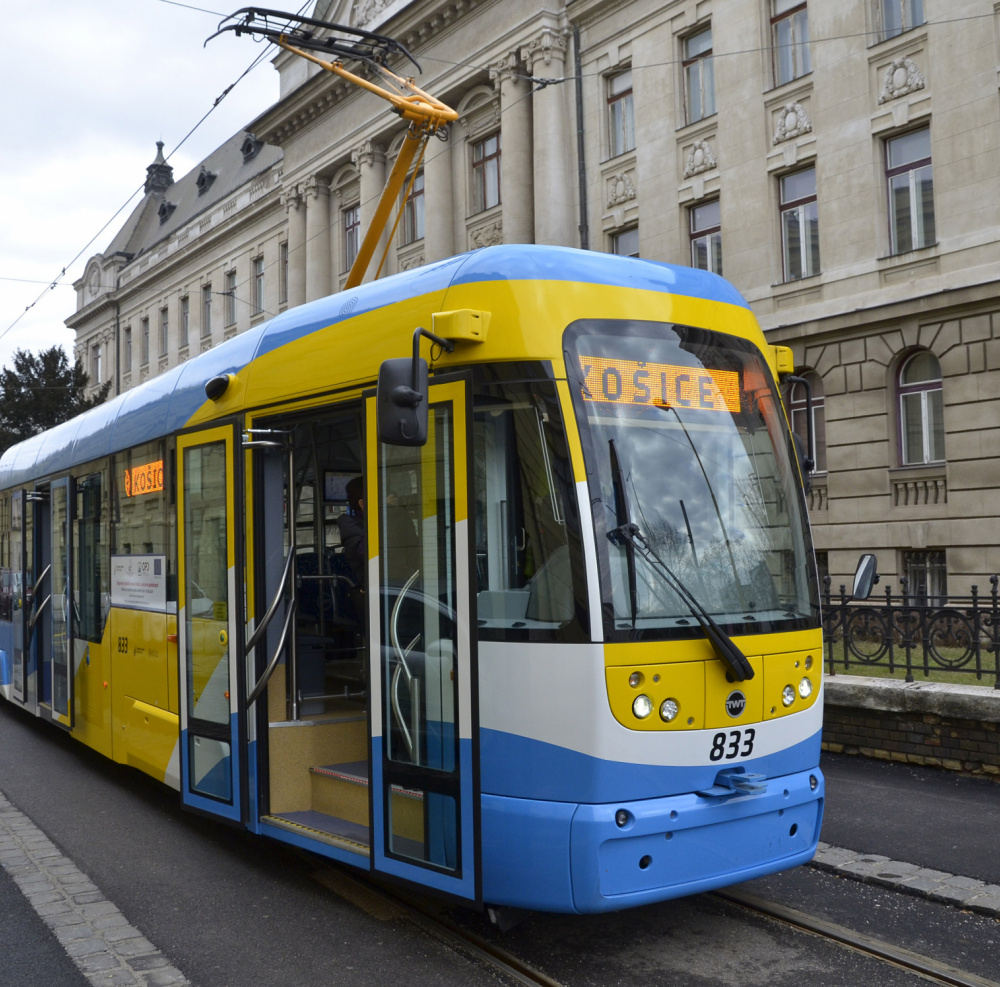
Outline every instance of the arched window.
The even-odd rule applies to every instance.
[[[813,429],[815,456],[815,472],[824,474],[827,470],[825,423],[825,404],[822,378],[815,372],[809,371],[798,374],[809,382],[812,399]],[[802,385],[797,383],[792,386],[789,403],[792,429],[801,440],[804,448],[808,438],[806,390]]]
[[[937,358],[929,351],[921,350],[908,357],[900,367],[897,387],[899,401],[900,465],[916,465],[945,461],[941,368]]]

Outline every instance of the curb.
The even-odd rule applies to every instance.
[[[1000,919],[1000,885],[993,884],[892,859],[882,855],[866,854],[820,842],[810,866],[867,883],[925,898],[940,903],[955,905],[995,919]]]

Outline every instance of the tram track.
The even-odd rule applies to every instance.
[[[921,975],[933,982],[954,987],[1000,987],[1000,983],[959,969],[951,965],[790,907],[731,888],[712,892],[712,896],[755,914],[764,916],[780,923]]]

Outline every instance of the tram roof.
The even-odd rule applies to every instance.
[[[746,302],[728,282],[708,272],[664,263],[573,249],[535,245],[498,245],[436,262],[290,309],[269,320],[56,427],[9,448],[0,459],[0,489],[27,484],[34,479],[66,470],[183,429],[205,402],[205,382],[216,376],[241,371],[256,358],[351,317],[412,298],[464,284],[504,281],[569,281],[639,289],[697,298],[747,308]]]

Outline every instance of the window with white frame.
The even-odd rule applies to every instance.
[[[265,283],[265,270],[264,257],[261,255],[254,259],[253,264],[254,290],[254,315],[263,313],[265,309],[265,299],[264,295]]]
[[[202,319],[201,334],[202,338],[210,337],[212,332],[212,309],[213,293],[211,284],[207,284],[202,287]]]
[[[807,3],[802,0],[771,0],[771,18],[774,84],[781,85],[811,72]]]
[[[933,196],[930,131],[927,127],[886,140],[886,169],[891,252],[897,254],[932,245],[936,239]]]
[[[499,205],[501,201],[501,184],[500,163],[501,145],[500,134],[496,133],[472,144],[472,208],[474,214]]]
[[[898,377],[900,460],[901,465],[918,465],[945,461],[942,380],[940,365],[936,357],[928,350],[919,350],[900,365]]]
[[[610,76],[607,81],[607,94],[610,155],[613,157],[632,150],[636,147],[633,104],[632,73],[629,69]]]
[[[186,295],[180,299],[179,338],[179,347],[183,348],[187,346],[189,342],[190,322],[190,312],[189,297]]]
[[[358,255],[361,241],[360,232],[361,225],[360,210],[360,204],[355,204],[342,210],[343,242],[343,271],[349,271]]]
[[[818,217],[815,167],[810,167],[780,177],[780,212],[784,281],[791,281],[818,274],[820,269],[818,226]]]
[[[691,250],[691,266],[722,275],[722,251],[720,206],[719,199],[689,207],[690,246]]]
[[[140,361],[141,365],[146,365],[149,361],[149,317],[142,317],[140,324]]]
[[[612,252],[617,255],[632,257],[639,257],[639,236],[637,226],[617,233],[612,235]]]
[[[925,22],[923,0],[876,0],[880,27],[880,36],[882,40],[887,40],[921,25]]]
[[[412,186],[404,204],[402,223],[402,245],[408,245],[424,237],[424,174],[421,170],[413,179]]]
[[[712,29],[708,27],[684,39],[683,44],[683,69],[686,123],[691,124],[716,113],[714,77],[712,54]]]
[[[811,396],[813,448],[815,460],[814,466],[816,473],[825,473],[827,469],[825,423],[825,400],[821,376],[811,371],[797,374],[809,382]],[[790,392],[789,407],[792,429],[801,441],[803,449],[808,449],[808,432],[809,428],[808,415],[809,402],[807,400],[805,387],[801,384],[794,383]]]
[[[237,276],[235,270],[231,270],[225,274],[225,325],[230,326],[235,324],[237,320],[236,309],[236,302]]]
[[[947,568],[945,550],[934,550],[906,551],[902,552],[903,558],[902,572],[906,582],[905,593],[913,604],[924,606],[944,606],[947,602]]]
[[[169,342],[169,311],[167,307],[160,308],[159,354],[161,357],[167,355]]]

